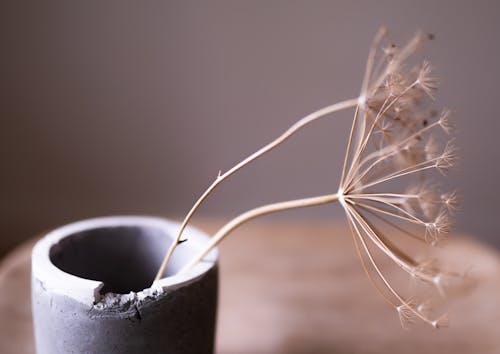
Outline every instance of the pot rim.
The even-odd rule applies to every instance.
[[[100,281],[86,279],[66,272],[55,266],[50,259],[50,250],[63,239],[77,233],[98,228],[132,226],[157,228],[163,231],[167,237],[173,239],[181,224],[164,218],[148,216],[134,216],[117,216],[101,217],[83,220],[64,225],[45,234],[35,245],[32,252],[32,274],[33,280],[39,281],[43,288],[57,294],[67,296],[91,307],[103,298],[99,290],[105,285]],[[137,293],[138,295],[149,294],[153,290],[161,293],[171,291],[190,284],[207,272],[216,265],[218,258],[218,251],[215,247],[205,258],[185,273],[168,276],[154,282],[151,287]],[[188,244],[195,252],[203,247],[210,238],[207,234],[193,227],[188,226],[185,231],[190,235]]]

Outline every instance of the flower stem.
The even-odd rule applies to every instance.
[[[187,271],[197,263],[200,261],[232,231],[243,224],[259,216],[285,210],[326,204],[338,201],[338,194],[326,195],[294,200],[275,203],[262,206],[256,208],[248,211],[238,216],[230,221],[217,231],[206,246],[186,265],[181,269],[179,273],[182,273]]]
[[[155,281],[160,279],[164,273],[170,259],[175,249],[180,242],[182,234],[195,212],[203,202],[220,183],[243,167],[271,150],[285,141],[303,127],[316,120],[329,114],[345,109],[355,107],[358,103],[358,98],[342,101],[318,110],[304,117],[295,123],[276,139],[271,142],[241,161],[223,174],[220,173],[215,180],[204,192],[194,204],[184,219],[176,237],[169,248],[157,273]]]

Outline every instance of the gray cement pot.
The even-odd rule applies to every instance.
[[[212,251],[207,258],[186,274],[166,276],[151,286],[156,271],[166,250],[180,225],[163,219],[146,217],[107,217],[82,221],[64,226],[45,235],[34,247],[32,255],[32,302],[36,347],[37,354],[76,353],[187,353],[200,354],[213,352],[216,315],[218,274],[217,267],[217,250]],[[209,238],[196,229],[188,228],[189,240],[178,247],[167,272],[174,273],[194,255]]]

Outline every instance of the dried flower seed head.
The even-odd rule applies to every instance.
[[[449,321],[448,314],[444,314],[436,320],[432,321],[432,326],[437,329],[442,328],[448,327],[449,325]]]
[[[445,272],[434,262],[417,262],[410,253],[398,245],[399,239],[391,240],[392,234],[382,233],[377,223],[383,223],[424,246],[435,245],[450,231],[450,220],[449,211],[456,208],[457,198],[455,193],[445,194],[428,182],[420,183],[428,177],[426,171],[438,171],[444,173],[456,163],[455,149],[452,143],[439,142],[435,137],[451,132],[450,111],[444,110],[438,118],[433,109],[428,114],[427,101],[433,98],[438,85],[429,60],[412,67],[409,59],[421,46],[427,37],[419,31],[406,45],[384,45],[388,32],[382,28],[376,35],[369,52],[359,97],[325,107],[302,118],[276,139],[263,147],[224,173],[220,172],[217,178],[196,202],[182,223],[177,238],[179,240],[194,211],[220,183],[243,167],[282,143],[304,126],[322,117],[342,109],[356,107],[348,141],[337,193],[265,205],[245,212],[229,222],[216,232],[207,246],[181,272],[187,270],[199,261],[234,229],[240,225],[258,216],[282,210],[329,203],[338,201],[345,212],[359,257],[369,278],[383,298],[395,308],[403,326],[418,319],[436,328],[447,326],[448,319],[446,315],[432,319],[428,301],[417,303],[406,297],[394,286],[379,265],[376,256],[387,256],[398,268],[412,279],[421,280],[425,286],[434,285],[438,293],[444,294],[452,280],[460,279],[455,273]],[[175,241],[170,248],[157,275],[157,280],[162,275],[175,246]],[[400,192],[400,185],[405,181],[409,188]]]
[[[407,69],[406,61],[422,42],[422,36],[419,32],[406,46],[384,48],[381,62],[373,65],[374,56],[369,57],[365,78],[367,90],[365,96],[370,108],[358,106],[354,119],[339,190],[342,205],[345,210],[356,242],[360,244],[372,266],[370,277],[377,277],[385,286],[386,294],[397,311],[403,326],[417,318],[437,328],[447,324],[447,316],[431,319],[431,313],[425,301],[416,307],[411,301],[405,301],[399,291],[393,287],[378,265],[367,243],[371,243],[411,277],[435,285],[439,293],[446,277],[435,263],[419,263],[388,240],[367,216],[373,214],[390,225],[394,225],[390,218],[398,223],[397,229],[401,231],[405,224],[422,229],[422,236],[415,235],[409,230],[402,230],[407,234],[433,246],[439,243],[450,230],[449,210],[456,206],[456,195],[444,195],[438,188],[428,183],[412,185],[404,192],[393,192],[390,182],[403,181],[413,176],[422,176],[426,170],[436,170],[444,173],[455,164],[455,147],[449,142],[442,145],[431,133],[440,126],[447,134],[451,133],[450,110],[444,110],[436,121],[435,115],[422,114],[422,92],[432,99],[438,87],[438,80],[434,77],[431,64],[426,59],[420,67]],[[384,67],[384,61],[386,67],[375,72],[371,71],[373,67]],[[376,144],[370,144],[377,136]],[[376,146],[375,150],[370,150],[369,146]],[[371,53],[375,52],[377,48],[372,48]]]
[[[437,245],[441,241],[442,241],[451,228],[451,222],[450,218],[445,209],[441,209],[440,213],[438,215],[433,222],[426,223],[426,227],[425,236],[426,240],[432,245]]]
[[[446,208],[447,208],[449,212],[453,212],[457,210],[459,206],[459,197],[456,191],[451,191],[453,192],[446,193],[441,195],[441,201]]]
[[[441,114],[439,119],[439,123],[442,128],[447,134],[451,134],[454,128],[453,124],[451,120],[451,116],[452,114],[450,110],[446,109],[444,109]]]
[[[407,78],[400,73],[396,72],[387,77],[385,81],[385,85],[387,92],[386,94],[391,97],[404,96],[407,92],[406,88],[409,86],[407,80]]]
[[[415,322],[415,309],[413,308],[413,304],[409,303],[405,303],[396,307],[400,321],[401,325],[403,328],[407,328],[407,327]]]
[[[439,80],[432,75],[433,70],[429,61],[425,60],[422,65],[418,74],[417,81],[418,86],[430,97],[434,100],[434,95],[439,85]]]
[[[456,151],[456,147],[454,146],[452,142],[448,142],[442,154],[436,160],[435,165],[438,170],[444,175],[445,174],[452,168],[455,166],[457,160]]]
[[[437,217],[437,215],[441,208],[441,203],[440,196],[439,192],[436,187],[427,185],[419,191],[418,196],[418,200],[421,212],[423,216],[429,220]]]

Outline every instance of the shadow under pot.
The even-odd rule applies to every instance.
[[[185,230],[190,239],[178,246],[162,279],[152,284],[165,252],[173,240],[180,224],[160,218],[127,216],[123,217],[107,217],[81,221],[64,226],[48,233],[35,246],[32,253],[32,304],[36,350],[37,354],[78,353],[197,353],[213,353],[216,316],[218,280],[217,253],[215,249],[201,262],[183,274],[176,274],[203,246],[210,237],[192,227]]]

